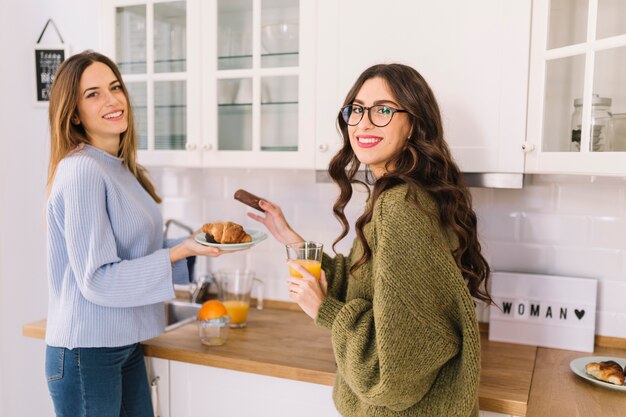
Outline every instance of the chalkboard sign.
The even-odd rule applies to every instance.
[[[36,86],[36,100],[41,103],[49,101],[50,89],[55,76],[56,71],[60,65],[65,59],[67,55],[67,48],[64,46],[54,47],[37,45],[35,49]]]

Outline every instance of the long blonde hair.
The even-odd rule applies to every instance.
[[[108,66],[113,72],[120,84],[128,104],[128,129],[120,135],[120,143],[117,155],[135,176],[141,185],[158,204],[162,200],[157,194],[153,185],[149,179],[146,170],[136,162],[137,157],[136,146],[137,142],[133,111],[126,86],[117,67],[108,57],[93,51],[88,50],[72,56],[62,63],[56,73],[51,89],[49,107],[49,118],[51,138],[50,158],[48,172],[47,189],[51,189],[58,165],[62,159],[74,151],[82,144],[90,144],[89,139],[82,125],[74,125],[71,121],[72,117],[77,114],[79,83],[85,69],[95,62],[99,62]]]

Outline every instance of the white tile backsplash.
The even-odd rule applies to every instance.
[[[607,312],[613,312],[626,314],[626,281],[600,280],[598,287],[598,304],[602,304],[602,309]],[[626,326],[623,330],[626,338]]]
[[[487,258],[493,270],[597,278],[599,282],[598,309],[596,334],[626,338],[626,305],[623,301],[626,291],[626,179],[567,175],[529,175],[525,180],[525,187],[520,190],[472,188],[473,202],[478,218],[479,235]],[[158,190],[165,198],[162,205],[165,218],[174,217],[197,228],[203,223],[216,220],[233,220],[251,228],[264,229],[261,225],[246,217],[247,208],[232,198],[234,190],[242,188],[279,204],[293,228],[306,238],[323,242],[327,252],[332,253],[331,245],[342,229],[332,212],[332,206],[338,194],[338,188],[332,183],[316,183],[314,171],[266,169],[208,169],[160,168],[150,170]],[[199,261],[197,268],[199,274],[223,268],[251,268],[265,283],[265,298],[289,301],[285,281],[284,248],[271,237],[250,251]],[[367,194],[358,186],[345,212],[351,225],[362,212]],[[338,245],[339,253],[348,253],[355,235],[353,229]],[[478,309],[480,320],[486,319],[483,309]]]
[[[164,221],[171,219],[175,219],[180,221],[184,224],[196,230],[203,224],[202,220],[204,216],[204,211],[203,200],[191,196],[187,197],[164,197],[161,204],[161,210]],[[168,234],[168,237],[176,237],[180,235],[175,226],[171,226],[172,234]]]
[[[547,246],[534,244],[490,241],[486,241],[483,245],[484,252],[489,263],[493,270],[514,272],[545,273],[550,266],[551,247]]]
[[[549,268],[546,272],[556,275],[565,275],[601,279],[619,279],[622,272],[622,255],[620,251],[616,250],[586,247],[578,247],[556,246],[552,252],[552,257]]]
[[[512,212],[497,208],[485,208],[477,212],[478,218],[478,226],[479,236],[484,239],[489,240],[501,241],[501,240],[514,242],[519,240],[520,236],[520,224],[522,213],[518,212]],[[476,201],[473,207],[477,207]]]
[[[591,239],[590,244],[594,246],[619,249],[623,250],[626,249],[626,218],[598,217],[591,220]]]
[[[596,317],[596,334],[600,335],[623,338],[626,338],[626,314],[602,311],[598,311]]]
[[[598,216],[623,215],[624,207],[624,184],[620,185],[599,183],[593,183],[589,184],[562,184],[557,187],[557,208],[559,213],[567,214],[571,213]]]
[[[588,237],[589,222],[586,216],[575,216],[553,213],[543,214],[545,213],[526,212],[521,217],[521,240],[525,242],[548,243],[557,243],[561,242],[573,245],[583,245],[587,243]]]

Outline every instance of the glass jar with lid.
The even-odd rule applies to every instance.
[[[592,99],[592,110],[590,128],[590,151],[595,152],[600,152],[611,151],[613,147],[613,141],[612,134],[613,134],[611,106],[612,99],[593,94]],[[572,115],[571,127],[572,131],[570,151],[580,152],[582,125],[582,112],[583,98],[574,99],[574,111]]]

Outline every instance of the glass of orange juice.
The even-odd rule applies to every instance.
[[[257,309],[263,309],[263,282],[255,277],[253,271],[245,270],[232,269],[218,271],[216,275],[216,282],[218,289],[218,296],[224,305],[230,317],[230,328],[239,328],[246,327],[247,325],[251,294],[254,286],[257,296]]]
[[[286,245],[287,257],[290,260],[294,261],[304,267],[309,272],[319,280],[321,276],[321,264],[323,253],[323,244],[321,243],[310,241],[303,242],[299,242]],[[290,266],[290,275],[301,278],[303,276],[297,271]]]

